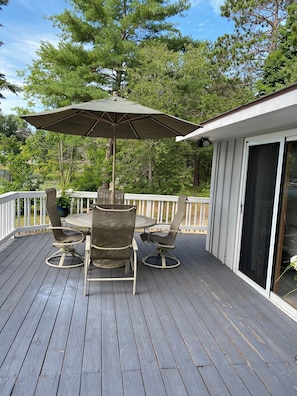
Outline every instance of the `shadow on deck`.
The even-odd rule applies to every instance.
[[[178,235],[176,253],[182,263],[180,267],[168,271],[145,267],[141,262],[141,257],[149,253],[151,247],[141,242],[138,234],[139,253],[138,294],[133,296],[130,282],[92,283],[89,297],[83,297],[83,268],[58,270],[47,266],[45,260],[52,250],[52,234],[46,233],[17,238],[0,249],[0,382],[1,396],[12,395],[72,395],[95,396],[188,395],[198,396],[207,395],[297,395],[297,362],[296,323],[234,274],[225,266],[205,251],[205,235]]]

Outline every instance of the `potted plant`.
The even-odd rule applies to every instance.
[[[70,212],[71,201],[72,199],[68,192],[62,191],[61,190],[61,194],[56,199],[56,204],[58,212],[60,217],[66,217]]]

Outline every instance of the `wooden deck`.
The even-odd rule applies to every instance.
[[[90,297],[83,297],[82,268],[58,270],[47,266],[44,261],[51,251],[52,234],[46,233],[17,238],[0,249],[0,396],[15,395],[27,396],[34,395],[132,396],[185,395],[201,396],[206,395],[260,395],[297,395],[297,364],[295,360],[297,353],[297,324],[205,251],[205,235],[178,235],[176,253],[183,263],[180,267],[168,271],[144,267],[139,259],[138,294],[133,296],[131,282],[92,283]],[[140,258],[151,250],[149,245],[140,242],[137,234]]]

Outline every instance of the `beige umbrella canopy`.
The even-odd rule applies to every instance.
[[[115,165],[116,139],[157,139],[184,136],[197,129],[199,125],[158,111],[127,100],[120,97],[114,96],[109,98],[76,104],[38,113],[24,115],[21,117],[34,126],[39,129],[43,129],[60,133],[93,137],[113,138],[113,153],[112,188],[114,197]]]

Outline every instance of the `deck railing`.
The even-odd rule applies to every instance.
[[[44,191],[40,192],[24,192],[11,192],[0,195],[0,244],[16,234],[48,229],[49,224],[48,218],[46,212],[46,196]],[[137,207],[137,214],[154,218],[157,223],[171,223],[173,217],[176,211],[178,196],[165,195],[133,194],[125,193],[125,203],[130,204],[135,204]],[[182,232],[206,232],[207,228],[209,202],[209,198],[189,197],[186,207],[186,214],[181,226]],[[71,193],[72,198],[71,213],[76,213],[89,212],[96,201],[97,192],[83,192],[77,191]]]

